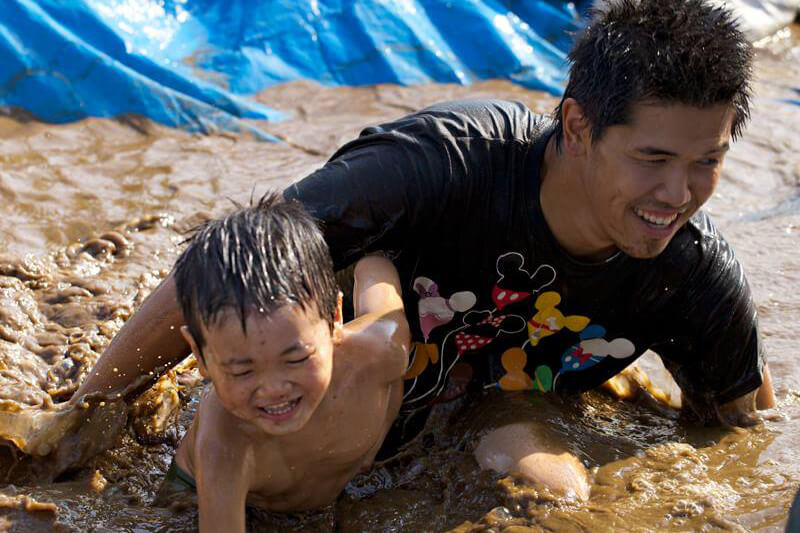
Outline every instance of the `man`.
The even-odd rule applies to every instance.
[[[773,406],[774,397],[757,330],[756,311],[741,268],[729,247],[700,207],[714,192],[730,140],[739,136],[748,117],[752,50],[727,10],[699,0],[622,0],[595,14],[572,51],[569,83],[553,118],[536,116],[521,104],[484,100],[444,103],[385,125],[370,128],[335,153],[327,165],[285,191],[284,197],[301,201],[322,223],[336,268],[346,267],[371,250],[389,251],[399,272],[414,345],[406,377],[403,410],[425,412],[437,398],[448,398],[467,382],[507,390],[534,390],[572,394],[598,386],[650,348],[658,352],[684,392],[684,403],[703,418],[738,424],[753,409]],[[78,393],[120,388],[136,375],[164,361],[177,361],[189,351],[173,327],[181,324],[172,280],[168,277],[118,335]],[[514,472],[583,498],[589,495],[585,472],[577,459],[538,436],[540,430],[522,421],[490,429],[475,450],[481,467]]]

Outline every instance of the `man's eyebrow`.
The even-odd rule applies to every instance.
[[[640,147],[634,148],[634,151],[638,152],[645,155],[652,156],[661,155],[672,156],[676,156],[679,154],[666,150],[650,146]]]
[[[729,142],[725,142],[720,145],[710,150],[705,153],[706,155],[709,154],[719,152],[726,152],[730,149],[730,145]]]
[[[634,148],[634,151],[638,152],[644,155],[653,156],[677,156],[677,153],[667,150],[650,146],[640,147]],[[729,142],[725,142],[705,152],[705,155],[720,152],[725,152],[729,150],[730,146]]]

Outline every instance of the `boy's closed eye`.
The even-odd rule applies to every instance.
[[[286,360],[288,364],[297,365],[301,364],[307,361],[316,351],[316,349],[314,349],[298,355],[300,356],[293,359]]]

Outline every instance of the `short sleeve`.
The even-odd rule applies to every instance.
[[[691,405],[701,409],[731,401],[761,386],[764,361],[763,349],[758,329],[756,308],[742,268],[729,245],[705,219],[706,231],[694,229],[697,233],[685,248],[683,256],[697,256],[696,266],[672,299],[660,326],[667,335],[663,342],[653,348],[662,358]]]
[[[443,184],[446,179],[446,160],[436,142],[428,137],[411,138],[406,135],[377,131],[373,128],[339,150],[326,165],[286,189],[283,194],[286,200],[299,200],[310,213],[320,221],[337,270],[346,267],[368,252],[377,250],[400,251],[406,246],[411,232],[424,232],[436,212],[434,202],[443,196]]]

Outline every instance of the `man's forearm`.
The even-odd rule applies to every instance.
[[[759,388],[732,401],[719,406],[717,409],[717,417],[721,423],[739,426],[749,426],[761,421],[755,414],[755,411],[775,407],[776,403],[769,367],[765,364],[762,376],[762,384]]]
[[[126,323],[113,339],[75,395],[75,399],[91,393],[120,394],[141,376],[151,376],[156,380],[160,370],[172,366],[187,356],[191,351],[180,333],[180,327],[184,321],[178,304],[174,280],[171,273],[145,300],[140,308]]]
[[[768,365],[765,363],[762,379],[762,384],[756,395],[756,409],[768,409],[776,406],[776,400],[770,372]]]

